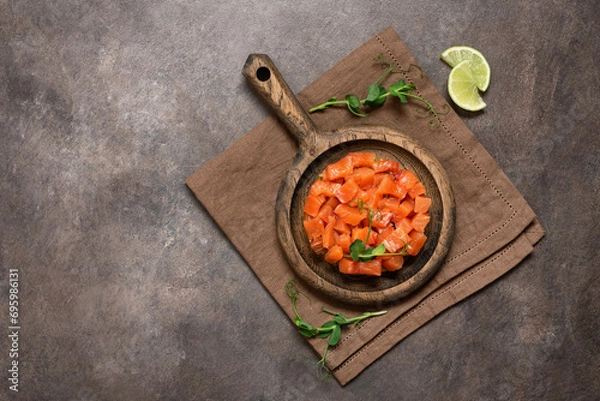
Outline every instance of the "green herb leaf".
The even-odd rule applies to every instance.
[[[362,240],[356,239],[350,246],[350,252],[351,258],[355,261],[359,261],[361,255],[365,249],[366,245]]]
[[[299,332],[304,336],[308,338],[314,337],[316,335],[315,331],[303,328],[299,328]]]
[[[397,83],[390,85],[390,93],[395,96],[399,98],[402,103],[407,103],[408,101],[407,96],[406,98],[406,93],[415,88],[414,84],[408,84],[401,78]]]
[[[337,324],[333,326],[333,330],[329,339],[328,344],[330,346],[334,346],[338,344],[341,338],[341,326]]]
[[[359,109],[361,105],[359,98],[357,96],[350,94],[349,94],[345,96],[345,100],[348,102],[348,106],[354,108]]]
[[[389,89],[392,94],[395,94],[399,92],[403,92],[405,93],[416,88],[414,84],[408,84],[402,79],[399,80],[399,81],[391,85]]]
[[[336,322],[332,320],[333,321],[328,321],[323,324],[320,328],[321,329],[330,329],[337,324],[336,323]]]
[[[345,96],[345,99],[347,103],[348,109],[354,114],[361,117],[365,117],[366,115],[362,113],[361,108],[360,110],[361,104],[360,100],[357,96],[350,94],[349,94]]]
[[[373,255],[375,254],[373,253],[375,249],[370,247],[367,247],[358,257],[360,261],[368,262],[376,258],[377,255]]]
[[[336,322],[332,320],[333,321],[328,321],[323,324],[319,329],[319,332],[318,337],[322,338],[326,338],[330,336],[333,330],[334,326],[338,325],[337,324]]]
[[[387,92],[385,88],[381,86],[376,83],[370,85],[368,89],[368,93],[367,97],[364,102],[365,105],[373,108],[381,106],[385,101],[386,97],[384,96]]]
[[[339,324],[342,325],[348,324],[349,322],[349,320],[342,315],[340,314],[336,314],[334,318],[334,321]]]
[[[369,85],[368,92],[368,96],[367,94],[366,102],[372,102],[376,100],[379,97],[380,93],[380,86],[376,83]]]
[[[374,248],[372,255],[380,256],[386,253],[386,249],[383,243]]]
[[[318,331],[315,327],[311,325],[302,319],[298,317],[294,319],[295,326],[296,325],[299,329],[299,330],[303,335],[307,337],[311,337],[316,335]]]

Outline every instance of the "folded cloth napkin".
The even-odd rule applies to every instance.
[[[433,115],[423,113],[424,109],[419,102],[400,103],[391,98],[365,120],[354,116],[342,107],[311,114],[313,120],[323,133],[346,126],[367,123],[386,125],[414,137],[435,154],[447,171],[456,199],[456,227],[454,240],[444,263],[431,281],[410,296],[385,307],[388,314],[365,320],[358,326],[344,328],[341,341],[327,353],[327,365],[340,384],[344,386],[378,358],[432,318],[502,276],[532,252],[534,244],[543,237],[544,231],[532,210],[521,195],[427,77],[416,67],[417,61],[393,29],[389,26],[350,54],[298,94],[298,99],[307,108],[321,103],[332,96],[342,97],[348,93],[360,94],[383,73],[382,66],[372,61],[380,52],[399,69],[407,72],[394,72],[384,85],[401,78],[416,85],[416,92],[430,102],[441,113],[430,125]],[[276,235],[274,210],[278,188],[297,151],[296,143],[276,117],[270,116],[217,157],[203,166],[188,178],[186,183],[237,249],[261,282],[290,318],[294,317],[292,306],[284,285],[295,276],[286,260]],[[296,280],[300,290],[311,302],[302,297],[298,300],[298,313],[315,327],[332,318],[320,308],[337,311],[349,317],[365,313],[364,308],[341,304],[314,291]],[[325,351],[326,341],[316,338],[307,340],[319,356]]]

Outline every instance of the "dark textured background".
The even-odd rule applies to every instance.
[[[0,268],[1,278],[0,399],[47,400],[367,400],[592,400],[600,398],[599,234],[600,206],[599,4],[594,1],[372,1],[292,2],[252,1],[78,1],[0,0]],[[439,316],[403,341],[345,387],[318,379],[313,370],[314,354],[185,185],[183,180],[258,124],[269,112],[239,74],[249,52],[269,53],[294,91],[299,91],[365,41],[389,25],[397,31],[443,94],[449,69],[438,57],[450,45],[467,44],[482,50],[493,67],[492,83],[484,98],[489,108],[478,114],[459,113],[538,214],[547,234],[529,258],[500,280]],[[8,269],[20,270],[20,394],[8,391]]]

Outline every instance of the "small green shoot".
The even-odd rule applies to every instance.
[[[353,94],[347,94],[343,100],[338,100],[335,96],[330,98],[325,102],[309,109],[309,113],[327,109],[332,106],[341,105],[345,105],[351,113],[359,117],[368,117],[368,109],[373,109],[379,107],[384,104],[385,100],[390,96],[397,97],[401,103],[408,103],[409,98],[415,99],[423,103],[428,108],[424,111],[418,111],[426,114],[430,113],[435,117],[428,122],[432,125],[434,125],[440,114],[447,114],[437,111],[429,101],[414,93],[416,86],[401,79],[390,85],[389,90],[380,84],[393,72],[409,72],[413,66],[419,69],[422,77],[423,73],[419,66],[411,64],[408,70],[404,70],[397,68],[380,53],[375,59],[378,63],[387,65],[386,69],[379,79],[368,87],[366,98],[362,99]],[[447,103],[443,107],[448,108]]]
[[[337,345],[341,341],[342,327],[351,324],[356,326],[362,321],[371,317],[379,316],[388,312],[386,311],[370,312],[366,312],[362,315],[351,318],[347,318],[339,313],[323,308],[322,311],[333,316],[333,319],[326,322],[319,327],[315,327],[301,318],[297,309],[297,300],[301,293],[293,279],[286,283],[285,290],[292,303],[293,310],[295,315],[294,322],[301,334],[308,338],[317,337],[327,340],[326,348],[321,358],[316,364],[318,369],[328,375],[332,374],[326,366],[326,358],[329,348]]]

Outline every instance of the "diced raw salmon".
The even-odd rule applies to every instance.
[[[324,248],[329,249],[334,245],[335,245],[335,234],[334,227],[336,218],[332,216],[330,217],[329,217],[328,221],[324,228],[322,237],[323,237],[322,241],[323,245]]]
[[[402,229],[405,233],[410,234],[410,233],[413,229],[412,223],[412,219],[407,217],[403,217],[403,218],[396,221],[395,222],[395,227],[399,229]]]
[[[393,233],[395,229],[394,228],[393,226],[389,226],[383,230],[380,230],[378,233],[378,245],[382,243],[387,237]]]
[[[343,251],[346,255],[350,253],[350,245],[352,244],[352,240],[350,234],[348,233],[344,233],[336,235],[336,240],[337,244],[341,246]]]
[[[399,162],[390,160],[385,160],[379,159],[381,160],[377,160],[373,163],[373,167],[375,171],[376,172],[396,172],[400,170]]]
[[[340,261],[343,257],[343,250],[341,246],[336,244],[337,245],[334,245],[330,248],[329,249],[324,256],[325,261],[329,263],[334,264]]]
[[[395,256],[391,256],[382,258],[382,267],[388,271],[396,271],[402,268],[404,261],[404,257],[401,255],[393,255]]]
[[[368,227],[354,227],[352,230],[352,241],[360,240],[364,242],[367,240],[367,236],[369,229]]]
[[[421,195],[425,195],[426,191],[425,187],[420,181],[416,183],[408,190],[408,195],[413,199]]]
[[[354,261],[351,259],[343,257],[338,263],[338,268],[341,273],[352,275],[358,274],[358,267],[357,264],[359,263]]]
[[[374,259],[367,262],[357,262],[358,270],[358,274],[373,276],[381,276],[382,270],[382,265],[380,259]]]
[[[328,205],[333,209],[335,209],[340,203],[334,195],[333,194],[325,201],[324,205]]]
[[[351,155],[348,155],[336,162],[328,165],[325,170],[324,175],[325,179],[332,181],[340,178],[344,178],[352,174],[354,167]]]
[[[410,240],[407,249],[408,254],[413,255],[411,256],[416,256],[422,248],[425,243],[427,238],[425,234],[417,231],[414,231],[409,234]]]
[[[395,191],[393,195],[394,196],[400,200],[406,199],[405,198],[407,194],[407,190],[402,186],[397,183],[396,182],[396,187]]]
[[[394,213],[395,212],[397,207],[399,206],[400,202],[401,201],[394,197],[383,196],[379,201],[377,205],[378,209],[382,211],[386,211]]]
[[[376,155],[371,152],[354,152],[349,154],[352,160],[354,167],[372,167],[376,159]]]
[[[304,210],[305,213],[312,217],[316,217],[320,210],[321,206],[326,200],[325,196],[321,195],[315,195],[309,194],[306,199]]]
[[[350,226],[346,223],[341,218],[337,218],[334,226],[334,230],[339,233],[350,234],[351,230]]]
[[[326,202],[321,207],[316,217],[324,221],[328,221],[328,218],[334,216],[333,208]]]
[[[388,254],[397,253],[406,248],[409,255],[415,256],[421,249],[426,241],[425,230],[430,220],[429,211],[432,200],[426,196],[425,188],[413,172],[401,169],[398,161],[388,160],[378,160],[373,152],[352,152],[338,161],[327,166],[318,180],[311,185],[304,207],[304,226],[311,248],[329,263],[337,265],[340,272],[347,274],[380,276],[383,270],[395,271],[403,267],[405,256]],[[355,240],[366,242],[366,246],[372,249],[382,244],[387,252],[369,261],[354,261],[350,256],[350,247]]]
[[[336,182],[332,182],[324,179],[318,179],[312,184],[310,188],[309,193],[313,195],[324,195],[328,197],[332,197],[337,189],[342,185]]]
[[[422,214],[428,212],[430,206],[432,201],[431,199],[421,195],[415,198],[415,202],[414,209],[415,213],[420,214],[418,213]]]
[[[378,173],[376,172],[374,176],[374,180],[373,184],[374,186],[378,186],[382,180],[386,175],[389,175],[389,173]]]
[[[367,212],[363,210],[341,203],[334,209],[334,213],[346,223],[353,226],[356,226],[367,217]]]
[[[377,205],[379,201],[383,196],[377,193],[377,187],[372,187],[364,191],[362,191],[357,195],[356,199],[360,199],[362,203],[372,210],[377,209]]]
[[[304,220],[303,224],[309,240],[314,240],[322,237],[324,229],[324,225],[323,221],[317,218],[308,220]]]
[[[412,219],[412,225],[414,230],[418,232],[424,232],[426,227],[430,220],[430,216],[428,214],[422,213],[417,213]]]
[[[318,237],[320,238],[311,241],[310,244],[311,248],[314,252],[318,254],[322,254],[327,251],[322,245],[322,237]]]
[[[407,191],[409,191],[419,180],[418,178],[412,171],[408,170],[402,170],[402,171],[398,173],[395,181]]]
[[[372,226],[376,228],[383,229],[389,226],[392,221],[394,214],[390,211],[385,211],[387,212],[382,212],[376,213],[373,217],[372,222]]]
[[[388,198],[383,201],[379,203],[380,209],[386,211],[393,213],[393,220],[398,221],[413,212],[414,206],[414,202],[406,200],[402,201],[402,202],[396,198]]]
[[[353,172],[348,178],[353,180],[361,189],[366,190],[372,187],[374,182],[375,172],[372,168],[368,167],[359,167],[355,168]]]
[[[342,203],[348,203],[355,198],[358,193],[360,188],[356,182],[351,179],[349,179],[337,189],[335,193],[335,197]]]
[[[400,229],[395,229],[392,233],[385,238],[382,242],[389,253],[394,253],[398,252],[408,243],[410,239],[407,233]]]
[[[406,198],[401,202],[399,210],[397,215],[399,218],[408,216],[414,213],[414,200],[411,198]]]
[[[379,244],[378,236],[379,236],[378,232],[374,230],[371,230],[367,240],[367,245],[370,246],[375,246]]]
[[[394,180],[392,175],[388,174],[387,173],[382,179],[378,186],[377,193],[381,195],[394,195],[396,192],[396,184]]]

